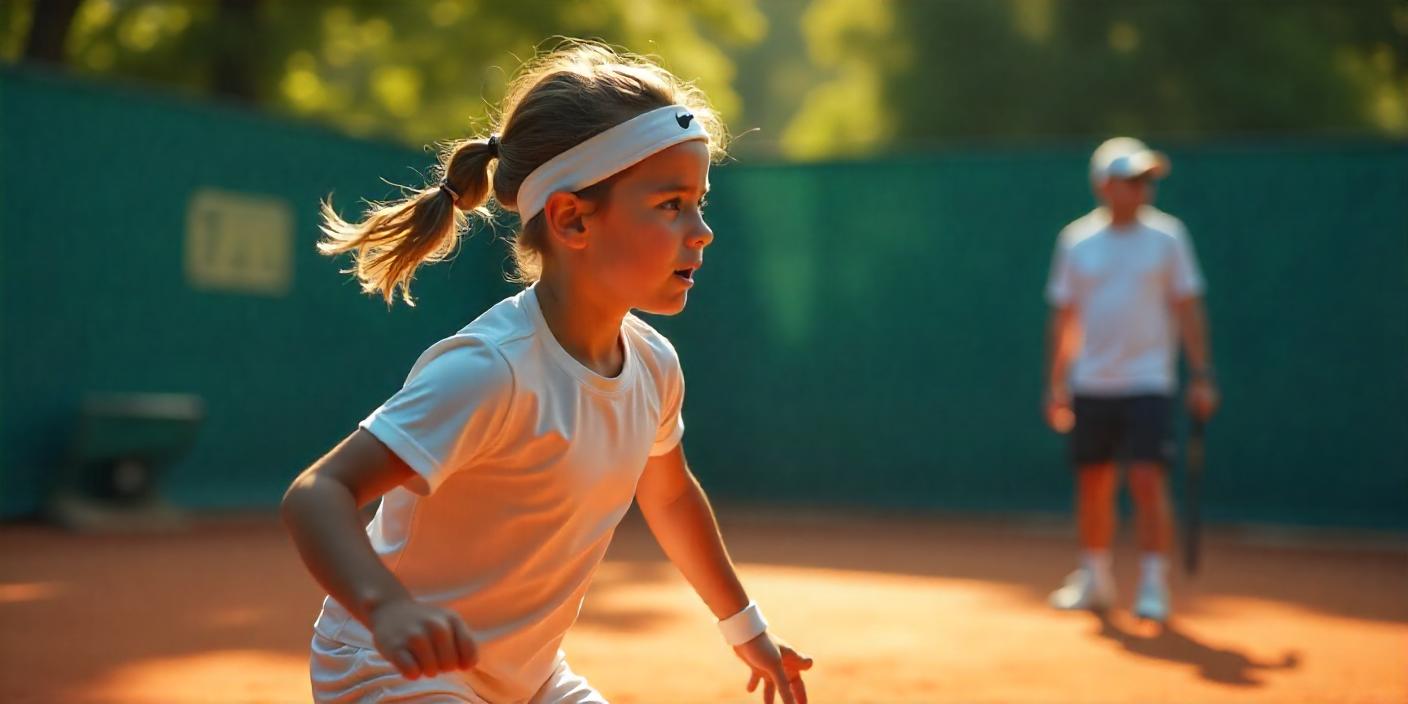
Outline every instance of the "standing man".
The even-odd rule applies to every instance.
[[[1115,526],[1116,462],[1125,464],[1137,514],[1137,536],[1142,555],[1142,577],[1134,607],[1136,616],[1162,622],[1169,616],[1168,557],[1174,534],[1166,477],[1172,458],[1171,424],[1176,388],[1176,345],[1181,337],[1190,377],[1186,399],[1190,414],[1208,420],[1218,406],[1202,298],[1204,284],[1189,238],[1181,221],[1153,207],[1154,182],[1168,174],[1168,159],[1136,139],[1121,137],[1107,140],[1092,155],[1090,176],[1099,207],[1066,227],[1059,236],[1046,293],[1052,309],[1049,322],[1047,420],[1057,432],[1070,433],[1070,451],[1077,475],[1076,508],[1081,549],[1080,566],[1049,599],[1055,608],[1103,610],[1116,598],[1110,552]]]

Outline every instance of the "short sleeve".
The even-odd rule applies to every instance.
[[[1073,295],[1073,287],[1071,265],[1069,259],[1068,237],[1063,231],[1057,242],[1053,256],[1046,291],[1047,302],[1054,307],[1063,307],[1071,303]]]
[[[415,471],[420,481],[406,485],[418,494],[431,494],[456,470],[471,464],[492,444],[501,430],[513,392],[513,375],[508,363],[496,347],[483,339],[465,335],[442,340],[422,354],[401,389],[360,423]]]
[[[670,349],[671,354],[664,360],[661,388],[661,420],[649,454],[653,457],[663,455],[671,451],[679,444],[684,432],[684,423],[682,413],[682,405],[684,393],[684,381],[682,369],[678,357]]]
[[[1169,277],[1170,295],[1175,301],[1201,295],[1204,291],[1205,285],[1191,240],[1186,231],[1180,224],[1172,229],[1173,247],[1172,270]]]

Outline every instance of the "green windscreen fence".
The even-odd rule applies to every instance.
[[[331,193],[343,214],[356,214],[359,199],[394,196],[384,181],[419,184],[430,155],[226,109],[9,70],[0,77],[0,513],[11,517],[36,511],[72,445],[84,397],[123,392],[193,394],[204,402],[205,420],[189,453],[170,470],[169,495],[191,507],[272,506],[291,479],[397,388],[420,351],[514,289],[503,281],[508,251],[487,230],[466,241],[457,259],[426,269],[417,280],[418,307],[387,307],[338,271],[348,263],[317,255],[317,201]],[[685,313],[653,321],[680,349],[688,379],[686,447],[696,472],[715,497],[757,503],[996,511],[1064,510],[1072,487],[1061,438],[1044,428],[1039,412],[1046,308],[1042,294],[1056,233],[1092,206],[1084,165],[1093,141],[1033,148],[946,150],[905,158],[814,165],[730,164],[714,169],[709,217],[716,234]],[[1159,205],[1187,223],[1207,279],[1212,338],[1226,405],[1208,432],[1206,510],[1212,519],[1408,529],[1408,146],[1400,141],[1207,141],[1170,146],[1175,172],[1158,190]]]

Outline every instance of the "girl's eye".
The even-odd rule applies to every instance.
[[[672,211],[680,211],[683,207],[683,201],[681,197],[676,197],[664,202],[657,207]],[[707,197],[702,197],[696,202],[696,206],[701,212],[708,204]]]

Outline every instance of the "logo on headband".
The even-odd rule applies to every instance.
[[[690,122],[694,117],[690,112],[686,112],[681,114],[676,115],[675,119],[681,128],[688,129]]]

